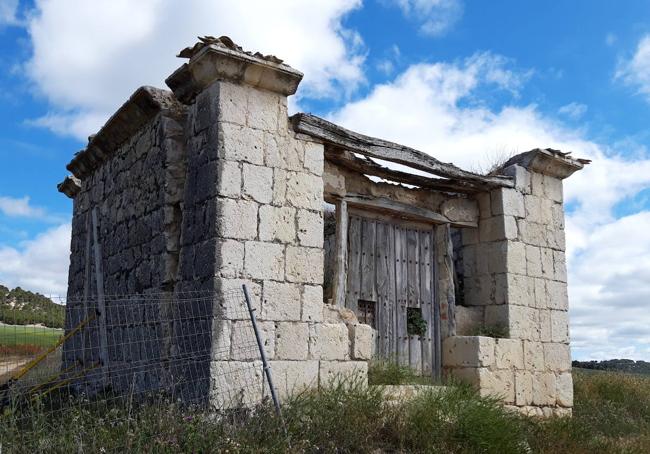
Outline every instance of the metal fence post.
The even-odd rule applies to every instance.
[[[256,323],[255,310],[252,306],[247,286],[244,283],[242,286],[248,311],[249,313],[258,346],[263,364],[263,368],[270,390],[277,415],[281,417],[281,411],[280,406],[273,383],[271,371],[266,356],[263,343]]]

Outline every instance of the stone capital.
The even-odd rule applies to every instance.
[[[509,159],[501,168],[506,169],[511,166],[518,165],[525,168],[530,171],[546,175],[560,179],[565,179],[582,168],[591,161],[584,159],[576,159],[569,156],[569,153],[563,153],[558,150],[548,149],[541,149],[537,148],[517,155]],[[503,172],[501,173],[510,174],[507,172]]]
[[[183,65],[166,79],[166,83],[181,102],[190,103],[198,93],[217,80],[225,80],[267,90],[287,96],[295,93],[303,76],[301,72],[287,65],[280,63],[278,59],[241,51],[238,47],[230,48],[218,42],[214,44],[207,44],[191,56],[189,62]]]

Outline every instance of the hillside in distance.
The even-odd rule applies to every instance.
[[[0,285],[0,322],[10,325],[19,325],[38,324],[53,328],[64,328],[65,307],[38,293],[31,292],[18,287],[11,290],[5,286]]]
[[[612,360],[592,361],[573,361],[572,363],[573,367],[595,370],[612,371],[641,374],[646,374],[650,375],[650,363],[642,360],[637,361],[629,359],[610,359]]]

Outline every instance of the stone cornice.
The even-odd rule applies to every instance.
[[[114,113],[96,135],[90,137],[87,148],[77,153],[66,167],[75,177],[82,179],[89,175],[125,142],[131,137],[147,122],[160,112],[166,112],[171,116],[177,117],[183,114],[185,108],[174,96],[170,91],[147,86],[138,88],[129,99]]]
[[[565,153],[558,150],[550,149],[533,149],[510,158],[501,168],[503,169],[512,165],[519,165],[531,171],[551,176],[556,178],[563,179],[567,178],[575,172],[584,168],[584,165],[588,164],[592,161],[585,159],[577,159],[569,156],[570,153]]]
[[[188,63],[184,64],[166,79],[166,83],[180,101],[188,104],[192,102],[196,95],[216,80],[226,80],[240,84],[245,84],[275,92],[286,96],[294,94],[303,76],[301,72],[289,66],[271,59],[230,48],[217,43],[206,45],[192,55]]]
[[[72,199],[77,195],[81,188],[81,181],[77,178],[73,176],[67,176],[62,182],[57,185],[58,191],[64,194],[68,197]]]

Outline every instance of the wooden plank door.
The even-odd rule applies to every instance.
[[[356,312],[360,322],[373,324],[376,331],[376,356],[410,367],[421,374],[437,376],[440,368],[438,314],[434,289],[435,272],[433,227],[385,220],[353,213],[349,218],[348,245],[348,266],[346,307]],[[420,314],[426,323],[426,333],[419,335],[408,332],[408,313],[414,310]]]

